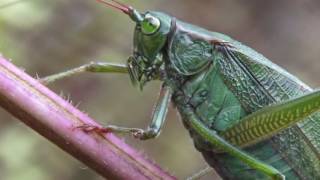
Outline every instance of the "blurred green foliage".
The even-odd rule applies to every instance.
[[[123,14],[92,1],[84,0],[57,0],[53,1],[43,0],[22,0],[13,4],[14,0],[0,0],[0,52],[6,57],[12,59],[14,63],[24,69],[33,77],[37,74],[41,77],[68,69],[92,61],[125,62],[131,52],[133,28],[134,24]],[[164,11],[181,19],[214,31],[225,33],[247,44],[257,50],[313,86],[319,86],[320,52],[320,42],[317,37],[320,30],[320,2],[315,0],[295,1],[257,1],[241,0],[237,1],[209,0],[196,1],[188,0],[178,0],[174,1],[166,0],[136,0],[132,1],[123,1],[142,11],[151,10]],[[80,103],[79,108],[104,124],[113,124],[134,127],[144,127],[148,124],[154,103],[158,93],[159,82],[150,83],[143,92],[132,87],[128,77],[124,75],[85,74],[60,81],[49,87],[58,93],[62,92],[76,104]],[[12,117],[1,109],[0,118],[0,179],[8,180],[93,179],[103,179],[94,172],[59,149]],[[185,177],[206,166],[200,154],[196,151],[188,134],[180,122],[174,107],[170,107],[168,119],[162,134],[155,140],[140,142],[129,137],[125,137],[126,141],[142,151],[179,178]],[[213,173],[206,178],[211,179],[217,178]]]

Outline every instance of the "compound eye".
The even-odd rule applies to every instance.
[[[160,20],[157,18],[149,14],[146,14],[144,18],[144,19],[141,24],[142,30],[142,31],[144,34],[149,35],[155,33],[160,27]]]

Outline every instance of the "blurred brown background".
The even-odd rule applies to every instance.
[[[123,14],[115,10],[103,6],[92,0],[25,0],[9,5],[15,0],[0,0],[0,51],[6,58],[11,58],[16,65],[23,68],[33,77],[37,74],[41,77],[68,69],[95,60],[124,63],[131,52],[133,28],[133,23]],[[320,86],[320,62],[320,43],[319,39],[320,25],[320,2],[316,0],[299,0],[266,1],[240,0],[236,1],[220,0],[178,0],[174,1],[166,0],[134,0],[123,1],[142,11],[151,10],[157,10],[166,12],[182,20],[216,31],[224,33],[252,47],[314,87]],[[74,103],[80,102],[79,108],[104,124],[113,124],[134,127],[145,127],[149,122],[152,110],[159,88],[159,82],[150,83],[143,92],[131,86],[128,76],[124,75],[90,74],[85,74],[61,81],[49,86],[55,91],[71,98]],[[95,173],[56,147],[2,110],[0,112],[0,179],[9,180],[47,180],[62,179],[66,180],[83,179],[103,179]],[[175,110],[171,108],[168,115],[168,119],[162,134],[155,140],[140,142],[126,136],[126,141],[147,154],[164,168],[168,170],[181,179],[205,167],[205,163],[200,155],[194,148],[191,140],[179,119]],[[211,174],[206,179],[217,178]]]

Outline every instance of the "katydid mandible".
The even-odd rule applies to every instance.
[[[165,121],[168,104],[172,101],[180,114],[184,125],[188,129],[196,147],[203,155],[208,164],[216,170],[223,179],[280,179],[320,179],[320,114],[316,113],[320,108],[320,91],[314,91],[300,80],[252,49],[225,35],[186,23],[164,13],[151,11],[141,13],[131,7],[113,0],[109,1],[97,0],[100,2],[117,9],[128,15],[136,24],[134,35],[134,42],[133,55],[128,58],[127,64],[95,63],[87,64],[71,70],[43,78],[42,82],[49,83],[62,78],[83,72],[123,73],[129,75],[132,84],[142,89],[146,83],[152,80],[159,80],[163,82],[159,98],[154,111],[151,122],[147,129],[119,127],[110,125],[103,129],[85,124],[82,128],[88,131],[111,132],[128,132],[138,139],[144,140],[157,137]]]

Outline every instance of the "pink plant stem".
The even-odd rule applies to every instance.
[[[97,172],[102,176],[109,179],[133,179],[137,180],[150,179],[176,179],[158,167],[158,166],[145,158],[143,154],[138,152],[111,133],[103,135],[94,133],[87,133],[76,127],[87,124],[100,126],[100,125],[66,101],[54,93],[5,59],[4,57],[0,57],[0,105],[20,120],[43,136],[80,161]]]

